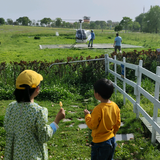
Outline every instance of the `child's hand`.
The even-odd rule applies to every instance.
[[[58,112],[54,121],[57,125],[61,119],[62,120],[64,117],[65,119],[65,112],[63,108],[61,108],[59,112]]]
[[[86,109],[85,108],[84,113],[86,115],[91,113]]]

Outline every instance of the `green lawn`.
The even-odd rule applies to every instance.
[[[18,62],[22,60],[27,62],[32,60],[52,62],[57,59],[62,60],[62,59],[67,60],[67,57],[81,57],[79,56],[88,57],[89,55],[92,57],[98,56],[104,54],[109,54],[113,52],[113,49],[49,49],[39,50],[39,44],[73,44],[75,41],[75,30],[73,29],[52,28],[42,27],[7,26],[3,26],[0,26],[0,62],[6,62],[7,64],[11,61]],[[64,122],[60,122],[59,128],[53,137],[48,143],[49,153],[49,159],[70,160],[90,160],[90,153],[91,149],[90,145],[91,139],[91,132],[88,128],[84,129],[79,129],[78,124],[85,124],[83,110],[86,108],[90,110],[99,103],[93,97],[93,93],[87,101],[81,100],[65,99],[67,100],[59,99],[63,102],[63,106],[66,111],[66,119],[70,119],[72,121]],[[127,100],[125,105],[123,105],[123,99],[122,94],[118,93],[117,96],[113,95],[111,99],[117,103],[121,110],[121,119],[124,124],[117,133],[120,134],[134,133],[134,139],[127,141],[119,141],[116,150],[114,160],[160,160],[159,144],[151,145],[151,134],[142,123],[139,119],[136,119],[136,115],[133,111],[133,105]],[[160,40],[160,35],[156,34],[132,33],[126,33],[120,32],[124,44],[128,44],[144,46],[144,50],[159,48]],[[6,109],[8,105],[12,100],[0,100],[0,156],[3,160],[5,143],[5,132],[2,124]],[[106,30],[94,30],[96,37],[94,43],[114,43],[115,32]],[[60,108],[59,104],[48,99],[47,101],[40,100],[36,102],[42,106],[47,107],[49,112],[48,119],[49,120],[48,124],[52,122]],[[144,102],[143,106],[151,116],[152,115],[151,106],[148,102]],[[133,49],[123,49],[127,52],[133,51]],[[55,32],[59,32],[60,36],[59,37],[55,36]],[[35,36],[39,36],[41,39],[34,39]],[[71,89],[73,90],[76,98],[76,89]],[[87,94],[91,91],[86,90]],[[143,50],[140,47],[138,51]],[[150,86],[148,83],[144,86]],[[75,105],[79,107],[73,107],[72,105]],[[83,120],[79,122],[78,118]],[[62,86],[57,85],[57,88]],[[63,84],[63,88],[66,84]],[[84,86],[78,86],[84,88]],[[70,93],[70,91],[64,93]]]
[[[62,101],[63,103],[63,107],[66,113],[66,119],[70,119],[72,121],[63,122],[62,120],[59,124],[59,128],[51,140],[48,141],[49,155],[49,159],[71,160],[79,160],[77,159],[85,160],[90,159],[90,155],[91,149],[90,143],[92,139],[91,136],[91,132],[88,128],[84,129],[80,129],[78,125],[85,123],[83,110],[86,108],[89,110],[93,109],[99,102],[92,98],[87,101],[75,102],[71,100]],[[122,103],[122,98],[120,94],[116,97],[113,94],[112,99],[118,104],[121,109],[121,118],[124,125],[120,129],[117,134],[121,134],[134,133],[134,139],[127,141],[118,141],[115,154],[115,160],[126,160],[131,159],[129,160],[141,159],[146,160],[147,158],[156,160],[160,159],[160,154],[157,145],[153,146],[150,141],[150,135],[149,131],[145,128],[139,119],[136,119],[136,115],[133,112],[133,107],[128,100],[124,107]],[[53,121],[56,115],[60,108],[59,104],[48,100],[49,101],[35,101],[40,105],[48,108],[49,114],[48,116],[49,124]],[[5,132],[3,128],[4,127],[0,127],[0,155],[2,158],[4,154],[5,138]],[[12,100],[0,101],[0,111],[1,115],[4,115],[7,106]],[[81,119],[82,121],[77,120]]]
[[[52,62],[58,59],[65,59],[68,57],[81,57],[79,56],[88,57],[89,55],[92,57],[98,56],[104,54],[109,54],[113,52],[113,49],[96,49],[92,50],[88,49],[47,49],[41,50],[38,45],[61,44],[74,44],[75,40],[75,29],[50,28],[48,27],[35,27],[15,26],[5,25],[0,27],[0,43],[1,41],[0,48],[0,62],[7,62],[13,61],[18,62],[22,60],[25,61],[29,61],[38,60],[42,61],[46,60]],[[138,52],[143,49],[148,50],[149,48],[154,49],[158,48],[160,43],[160,39],[158,34],[131,33],[120,33],[124,44],[129,44],[143,46],[146,48],[137,48]],[[115,33],[114,31],[100,30],[95,30],[96,40],[95,38],[94,43],[114,43]],[[129,52],[135,49],[123,49],[123,51]],[[58,30],[60,36],[55,36],[55,34]],[[41,39],[34,39],[35,36],[39,36]]]

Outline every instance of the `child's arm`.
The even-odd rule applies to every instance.
[[[114,134],[115,136],[120,127],[121,122],[120,113],[120,109],[118,107],[117,116],[117,121],[116,125],[113,126],[114,130]]]
[[[47,109],[43,107],[40,111],[39,109],[36,125],[37,125],[37,132],[38,140],[42,143],[44,143],[48,141],[53,135],[56,131],[58,127],[57,126],[57,125],[61,119],[63,119],[65,115],[64,110],[65,109],[61,108],[56,117],[54,122],[56,123],[51,123],[50,125],[46,124],[48,123],[48,111]]]
[[[56,116],[56,117],[54,121],[58,126],[59,121],[63,119],[65,116],[65,112],[63,108],[61,108],[57,115]]]
[[[92,113],[92,117],[89,111],[85,109],[84,112],[85,116],[85,120],[87,125],[91,130],[92,128],[92,130],[97,128],[101,119],[101,114],[100,110],[94,108],[93,112]]]

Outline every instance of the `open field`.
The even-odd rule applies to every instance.
[[[63,106],[66,112],[66,116],[65,119],[69,121],[61,121],[59,124],[59,128],[51,140],[48,141],[49,155],[49,159],[54,160],[90,160],[90,154],[91,150],[90,143],[92,139],[90,135],[91,131],[87,128],[81,129],[79,127],[80,124],[85,124],[83,111],[86,107],[89,110],[95,108],[93,107],[99,103],[92,98],[87,101],[80,101],[75,102],[71,100],[63,101]],[[117,145],[114,160],[134,160],[136,159],[140,160],[159,160],[160,154],[157,146],[153,146],[150,142],[150,134],[140,121],[136,119],[136,115],[133,112],[133,107],[127,100],[127,103],[124,107],[122,104],[122,98],[120,94],[118,94],[117,98],[113,95],[111,100],[115,101],[121,109],[121,118],[124,125],[120,129],[117,134],[125,134],[134,133],[134,139],[127,141],[117,141]],[[55,103],[49,100],[47,101],[35,101],[40,105],[48,108],[49,114],[48,116],[49,124],[54,120],[55,116],[59,109],[59,103]],[[4,134],[5,134],[3,127],[0,127],[0,156],[2,160],[4,155],[5,138]],[[0,114],[2,117],[5,113],[6,108],[11,101],[4,100],[0,102]]]
[[[50,62],[54,61],[57,59],[65,59],[68,57],[79,57],[81,56],[86,57],[90,56],[94,58],[96,56],[104,54],[109,54],[113,52],[113,49],[92,49],[94,50],[86,49],[48,49],[40,50],[39,45],[49,45],[54,44],[52,45],[63,44],[74,44],[75,40],[75,29],[50,28],[46,27],[39,27],[11,26],[0,26],[0,43],[1,41],[0,48],[0,62],[7,62],[13,61],[18,62],[22,60],[25,61],[39,60],[42,61],[46,60]],[[140,46],[144,46],[144,48],[137,48],[138,51],[142,50],[154,49],[158,48],[160,43],[160,35],[156,34],[132,33],[119,33],[123,40],[123,44],[128,44]],[[96,39],[94,41],[95,44],[101,44],[110,43],[110,44],[114,42],[115,35],[115,31],[99,30],[95,30]],[[122,49],[126,52],[128,51],[132,51],[135,49]],[[54,34],[58,31],[60,36],[58,37]],[[41,39],[34,39],[35,36],[39,36]]]
[[[93,96],[93,87],[85,82],[79,85],[78,81],[79,77],[75,80],[75,77],[69,77],[71,74],[66,78],[66,84],[57,78],[59,82],[55,84],[51,83],[53,77],[48,77],[50,86],[46,82],[41,86],[43,93],[46,97],[50,94],[56,93],[56,96],[52,95],[52,98],[63,102],[63,106],[66,111],[66,116],[65,118],[71,121],[61,122],[60,121],[59,128],[56,133],[50,141],[48,141],[49,155],[49,159],[56,160],[89,160],[91,148],[90,145],[91,139],[91,132],[88,128],[82,129],[79,128],[79,124],[85,124],[83,110],[86,108],[90,110],[99,103]],[[98,56],[104,54],[109,54],[113,52],[113,49],[49,49],[39,50],[39,44],[73,44],[75,41],[75,30],[56,28],[33,27],[15,26],[0,26],[0,63],[5,62],[9,63],[11,61],[18,62],[22,60],[25,61],[45,61],[52,62],[57,59],[61,60],[62,59],[67,60],[67,57],[81,57],[79,56],[88,57],[89,55],[92,57]],[[160,160],[159,144],[152,145],[150,137],[151,137],[150,133],[142,123],[136,116],[133,111],[133,105],[127,100],[125,107],[123,104],[123,98],[121,93],[117,93],[117,96],[113,95],[111,99],[117,103],[121,110],[121,118],[124,125],[119,129],[118,134],[126,134],[133,133],[135,138],[128,141],[118,141],[117,144],[114,160]],[[137,49],[138,51],[159,48],[160,40],[160,35],[154,34],[132,33],[120,33],[123,39],[123,43],[127,44],[144,46],[144,48]],[[0,159],[4,159],[5,136],[5,132],[3,126],[3,119],[7,106],[12,100],[0,100]],[[55,116],[59,109],[59,103],[49,98],[46,100],[42,99],[36,99],[36,102],[40,105],[48,108],[49,114],[48,116],[49,124],[54,120]],[[94,43],[98,44],[109,43],[113,43],[116,32],[104,30],[95,30],[96,38]],[[142,106],[146,109],[149,114],[152,115],[153,108],[148,101],[144,98]],[[150,81],[146,81],[146,83],[142,82],[142,86],[147,87],[147,90],[153,91],[154,85],[152,86]],[[13,86],[8,87],[0,81],[0,87],[2,87],[9,92],[13,92]],[[124,49],[125,52],[133,51],[135,49]],[[60,36],[56,37],[54,32],[59,32]],[[39,36],[41,39],[34,39],[35,36]],[[63,99],[66,94],[70,98]],[[80,90],[83,91],[84,95],[80,95]],[[6,72],[11,73],[10,67]],[[71,81],[75,82],[73,86]],[[87,68],[88,73],[91,71]]]

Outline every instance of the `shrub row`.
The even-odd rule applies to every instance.
[[[16,78],[19,74],[21,72],[26,69],[30,69],[34,70],[43,75],[44,79],[41,86],[42,86],[40,95],[38,97],[41,99],[48,99],[56,101],[59,101],[59,99],[74,98],[81,99],[80,95],[84,96],[84,95],[88,97],[89,90],[92,89],[92,86],[95,81],[105,76],[105,65],[104,60],[100,61],[91,61],[85,62],[67,63],[73,61],[84,60],[83,57],[76,58],[68,57],[66,63],[62,64],[54,65],[50,65],[57,63],[64,62],[64,60],[58,60],[58,58],[55,62],[39,61],[33,61],[25,62],[27,61],[14,62],[10,62],[8,65],[4,62],[0,64],[0,99],[14,99],[13,92],[14,91]],[[155,72],[156,66],[160,64],[157,60],[160,54],[155,51],[150,50],[146,51],[143,50],[139,52],[135,50],[132,52],[124,52],[121,54],[113,52],[111,56],[113,59],[115,54],[117,59],[118,60],[122,61],[123,57],[126,57],[126,63],[138,64],[139,60],[143,60],[143,67],[151,71],[151,72]],[[126,69],[126,77],[134,81],[135,77],[131,70],[127,71]],[[117,67],[117,72],[121,73],[121,67]],[[104,58],[104,54],[100,56],[93,59],[100,58]],[[89,55],[86,59],[92,59]],[[114,64],[111,68],[113,69]]]

